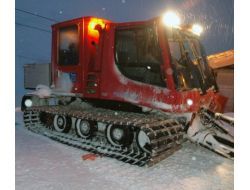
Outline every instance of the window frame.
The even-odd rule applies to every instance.
[[[161,49],[159,38],[158,30],[158,25],[155,23],[147,23],[147,24],[120,26],[116,27],[114,33],[115,33],[114,38],[114,56],[115,64],[119,71],[122,75],[130,80],[137,82],[143,83],[144,84],[151,85],[162,88],[166,88],[168,87],[166,79],[167,79],[163,70],[164,64],[165,64],[164,61],[163,55]],[[154,37],[156,41],[156,44],[158,51],[160,59],[159,70],[160,72],[156,73],[160,75],[160,79],[162,84],[154,84],[150,82],[146,82],[139,80],[133,78],[126,75],[122,69],[120,69],[121,65],[121,64],[118,63],[117,57],[116,53],[117,55],[117,32],[122,31],[132,31],[149,28],[151,27],[153,29],[154,33]],[[138,57],[138,53],[137,51],[137,55]]]

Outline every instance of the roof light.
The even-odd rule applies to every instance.
[[[103,20],[101,19],[95,18],[91,18],[91,19],[88,26],[88,30],[90,35],[95,37],[99,37],[99,33],[97,29],[95,28],[98,26],[102,28],[100,29],[104,29],[105,28],[105,24]]]
[[[168,11],[170,12],[165,13],[162,18],[163,19],[163,23],[167,26],[171,27],[178,28],[180,24],[180,19],[178,15],[174,12],[172,11]]]
[[[192,27],[192,32],[197,35],[200,36],[200,35],[203,31],[203,30],[202,26],[198,24],[194,24]]]

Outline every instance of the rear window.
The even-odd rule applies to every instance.
[[[64,27],[59,30],[59,65],[77,65],[79,61],[79,40],[78,27],[77,25],[74,25],[70,26]]]

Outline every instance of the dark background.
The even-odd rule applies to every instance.
[[[59,22],[82,16],[92,16],[103,17],[117,22],[121,22],[143,20],[162,15],[167,10],[175,10],[180,14],[182,23],[198,23],[202,24],[204,28],[204,32],[201,39],[206,49],[208,55],[214,53],[232,49],[234,48],[234,0],[16,0],[16,15],[15,13],[16,24],[15,28],[16,32],[16,40],[15,53],[16,64],[15,68],[16,74],[15,82],[16,106],[20,106],[21,97],[26,92],[23,88],[23,65],[29,63],[46,63],[50,62],[51,40],[50,26],[57,21]],[[24,11],[30,12],[25,13]],[[42,18],[41,16],[47,17]]]

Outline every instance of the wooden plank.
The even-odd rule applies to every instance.
[[[223,52],[215,54],[214,54],[207,56],[208,62],[210,66],[212,69],[216,69],[229,66],[234,64],[234,50],[231,50]]]

